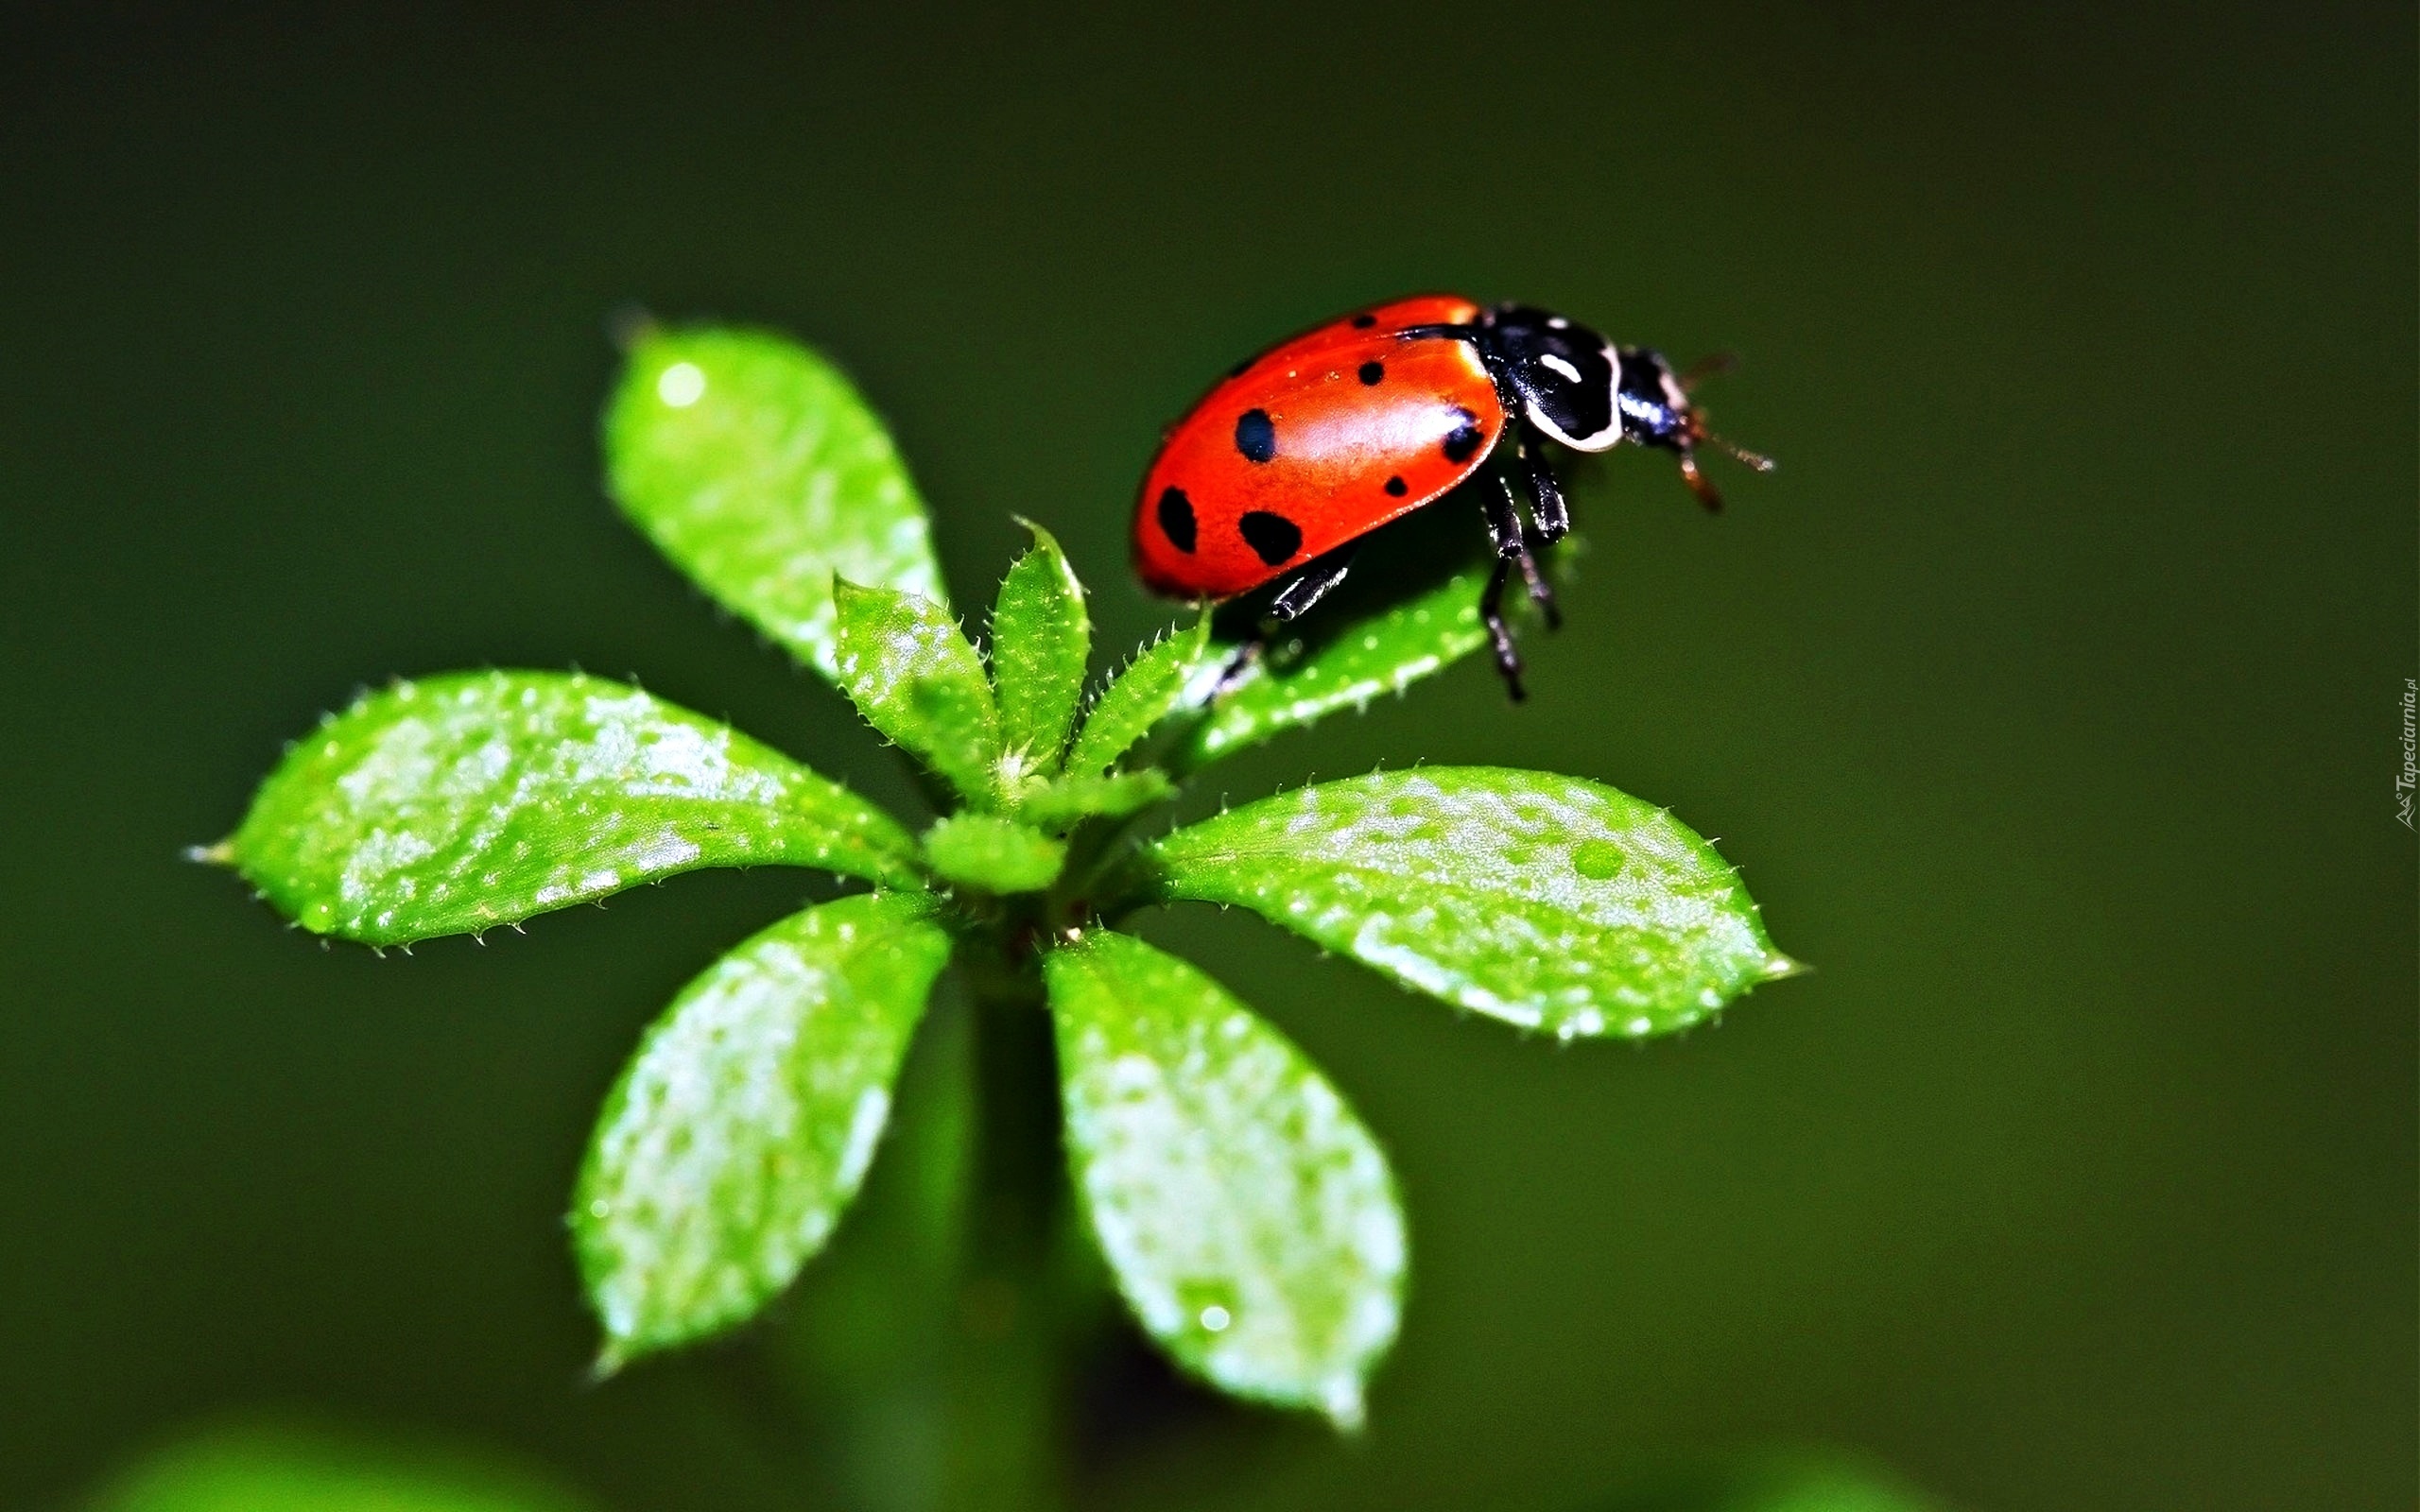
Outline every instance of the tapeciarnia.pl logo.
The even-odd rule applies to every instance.
[[[2420,778],[2420,768],[2415,768],[2415,699],[2420,697],[2420,679],[2407,678],[2400,700],[2400,720],[2401,769],[2395,780],[2397,819],[2409,830],[2413,829],[2413,805],[2415,780]]]

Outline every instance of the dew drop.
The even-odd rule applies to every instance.
[[[1237,1301],[1234,1289],[1220,1280],[1195,1280],[1179,1283],[1173,1300],[1177,1303],[1178,1316],[1189,1316],[1200,1330],[1210,1334],[1221,1333],[1234,1325]]]
[[[704,372],[694,363],[683,361],[668,366],[660,376],[656,387],[660,398],[666,405],[676,408],[685,408],[694,404],[705,392],[707,382]]]
[[[1583,877],[1598,881],[1609,880],[1619,872],[1624,863],[1624,857],[1619,847],[1608,840],[1589,840],[1576,847],[1572,852],[1572,864],[1576,871]]]

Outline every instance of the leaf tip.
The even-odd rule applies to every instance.
[[[627,353],[660,331],[660,324],[652,313],[635,300],[617,304],[607,315],[604,321],[607,337],[617,350]]]
[[[197,864],[222,867],[233,866],[235,858],[233,837],[208,845],[196,845],[185,848],[182,853],[183,860]]]
[[[1366,1426],[1366,1405],[1361,1384],[1357,1377],[1345,1376],[1330,1382],[1322,1391],[1319,1408],[1339,1435],[1357,1437]]]
[[[1776,981],[1813,973],[1813,967],[1774,951],[1769,955],[1761,974],[1761,979],[1768,982]]]
[[[600,1347],[587,1372],[587,1383],[593,1386],[601,1385],[615,1377],[630,1361],[631,1357],[618,1340],[609,1340]]]

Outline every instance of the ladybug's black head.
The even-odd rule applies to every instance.
[[[1772,471],[1773,463],[1766,457],[1744,450],[1710,433],[1689,392],[1698,379],[1729,367],[1727,357],[1703,362],[1686,374],[1676,375],[1663,354],[1651,349],[1624,348],[1618,353],[1622,378],[1617,402],[1626,437],[1640,443],[1664,447],[1678,454],[1684,481],[1708,511],[1722,508],[1721,494],[1698,468],[1694,453],[1699,445],[1711,443],[1758,472]]]
[[[1644,348],[1616,348],[1599,333],[1548,311],[1519,305],[1504,305],[1488,312],[1479,328],[1483,355],[1530,423],[1559,443],[1582,452],[1602,452],[1625,440],[1680,449],[1696,439],[1686,389],[1659,352]]]
[[[1508,303],[1485,313],[1476,328],[1482,357],[1525,421],[1549,438],[1581,452],[1603,452],[1625,440],[1678,453],[1685,482],[1708,508],[1720,508],[1720,496],[1697,468],[1693,451],[1702,443],[1715,444],[1759,471],[1771,470],[1771,462],[1711,436],[1688,393],[1697,372],[1677,376],[1664,355],[1649,348],[1616,348],[1598,333],[1549,311]]]
[[[1685,389],[1661,352],[1646,348],[1622,348],[1618,353],[1620,378],[1616,402],[1626,439],[1682,451],[1693,445],[1702,433]]]

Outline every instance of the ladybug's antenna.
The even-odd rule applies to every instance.
[[[1688,418],[1685,442],[1678,449],[1683,480],[1707,512],[1720,512],[1723,507],[1722,495],[1699,467],[1695,455],[1695,447],[1700,444],[1711,444],[1755,472],[1770,472],[1776,467],[1772,458],[1737,446],[1705,429],[1702,420],[1693,411]]]
[[[1737,367],[1739,359],[1736,353],[1724,352],[1709,354],[1698,360],[1677,376],[1676,381],[1684,393],[1690,393],[1701,384],[1708,379],[1730,372]]]
[[[1769,456],[1744,449],[1719,436],[1701,431],[1701,439],[1714,445],[1742,464],[1758,472],[1770,472],[1775,470],[1776,463]]]
[[[1685,448],[1679,452],[1679,464],[1683,480],[1708,513],[1720,513],[1724,503],[1721,493],[1699,468],[1692,450]]]
[[[1711,444],[1757,472],[1772,472],[1774,464],[1771,458],[1740,447],[1707,430],[1701,413],[1692,406],[1685,408],[1682,442],[1678,449],[1683,479],[1708,512],[1719,512],[1722,507],[1722,496],[1698,467],[1693,452],[1698,445]],[[1672,380],[1684,395],[1691,394],[1701,383],[1734,369],[1739,361],[1734,352],[1715,352],[1698,360]]]

